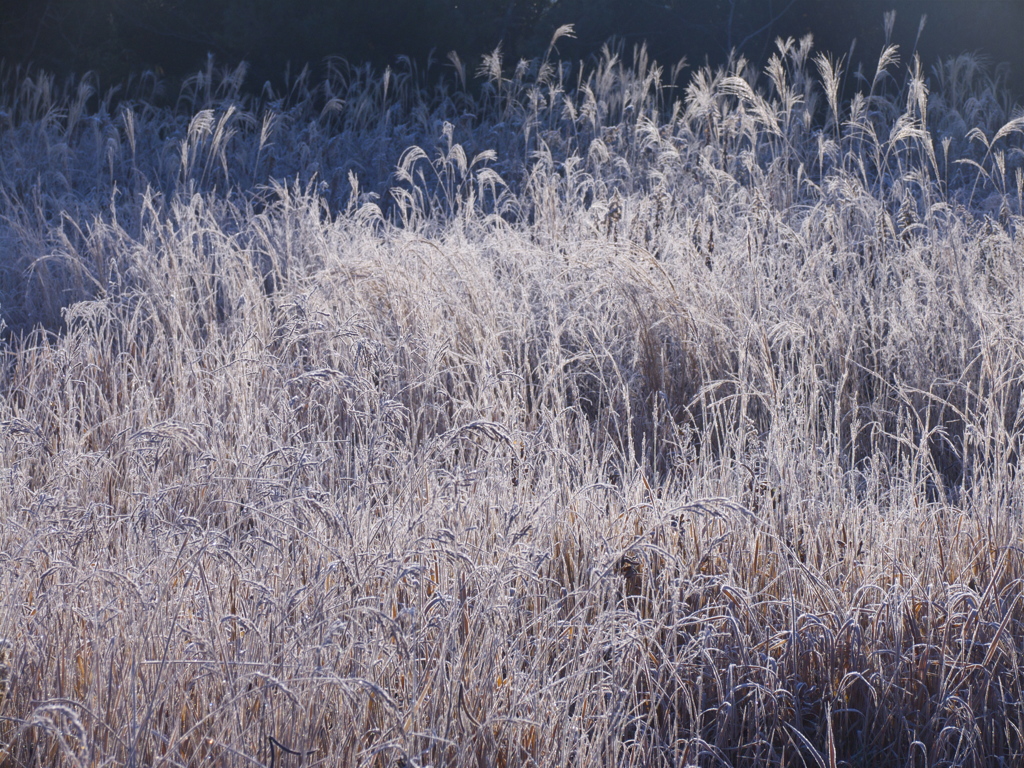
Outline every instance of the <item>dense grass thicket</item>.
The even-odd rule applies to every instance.
[[[89,77],[62,87],[40,72],[8,71],[0,95],[0,484],[0,742],[2,766],[1009,766],[1024,760],[1024,554],[1021,545],[1024,354],[1024,117],[1004,101],[1001,80],[967,55],[926,68],[890,47],[861,70],[813,51],[810,40],[782,41],[764,73],[737,57],[722,69],[672,70],[611,49],[584,68],[547,58],[510,66],[496,52],[476,68],[453,57],[449,77],[428,87],[412,64],[381,73],[333,61],[318,83],[305,71],[282,93],[240,96],[244,70],[208,69],[189,80],[173,109],[152,106],[159,83],[146,79],[104,96]]]

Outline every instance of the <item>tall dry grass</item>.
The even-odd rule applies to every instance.
[[[151,79],[103,98],[90,78],[63,88],[41,73],[11,73],[0,96],[0,306],[6,325],[0,393],[0,637],[0,737],[4,765],[410,765],[1003,766],[1021,760],[1024,556],[1020,546],[1024,283],[1020,237],[1023,120],[1002,101],[1000,80],[967,58],[939,64],[931,79],[888,46],[852,100],[840,101],[849,62],[815,55],[809,41],[784,41],[763,75],[740,59],[681,78],[636,52],[630,64],[613,48],[583,70],[549,58],[511,68],[488,56],[474,91],[458,58],[437,86],[408,64],[382,74],[332,61],[318,86],[306,70],[281,94],[241,95],[242,70],[205,70],[187,83],[174,109],[151,106],[160,85]]]

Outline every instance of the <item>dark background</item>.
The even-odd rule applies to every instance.
[[[30,64],[61,76],[93,70],[106,86],[150,68],[171,81],[203,68],[208,52],[226,66],[245,59],[251,64],[249,86],[257,90],[264,81],[280,82],[289,63],[293,72],[306,61],[318,66],[326,55],[339,55],[353,62],[369,61],[382,68],[404,53],[423,66],[432,50],[438,63],[453,49],[474,69],[481,55],[501,43],[506,63],[542,55],[554,30],[563,23],[574,23],[578,38],[559,42],[560,56],[584,60],[615,34],[631,49],[634,43],[647,40],[653,57],[669,66],[685,56],[691,66],[723,63],[733,46],[760,66],[770,52],[774,38],[814,33],[817,49],[845,55],[856,38],[852,61],[872,71],[883,43],[883,12],[895,8],[897,16],[893,42],[900,43],[903,64],[909,63],[922,13],[929,17],[918,46],[927,70],[938,57],[969,51],[985,55],[992,63],[1010,63],[1010,89],[1019,98],[1024,88],[1024,0],[0,0],[0,56],[9,72],[17,65]]]

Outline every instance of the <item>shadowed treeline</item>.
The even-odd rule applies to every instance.
[[[691,65],[720,64],[734,47],[760,67],[771,53],[775,37],[800,37],[813,30],[819,51],[847,52],[852,38],[859,40],[852,60],[870,63],[882,40],[881,17],[886,10],[898,10],[894,39],[907,54],[914,47],[921,15],[930,17],[919,46],[926,68],[941,56],[977,51],[993,61],[1011,63],[1009,86],[1019,94],[1022,68],[1019,41],[1024,35],[1024,4],[1010,0],[724,0],[713,2],[683,0],[294,0],[0,0],[0,56],[9,65],[26,62],[58,74],[95,70],[104,84],[114,83],[148,69],[176,80],[198,69],[210,52],[222,63],[250,62],[250,86],[258,90],[266,80],[280,81],[287,66],[296,72],[306,63],[317,65],[329,55],[382,67],[405,55],[423,67],[434,51],[438,61],[451,49],[473,64],[501,43],[506,62],[542,55],[553,30],[566,23],[574,24],[579,38],[561,42],[560,55],[568,60],[590,57],[612,36],[624,38],[628,46],[645,40],[652,55],[662,62],[674,62],[685,56]]]

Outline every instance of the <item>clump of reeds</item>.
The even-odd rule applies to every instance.
[[[475,92],[460,60],[431,88],[410,63],[382,74],[334,61],[318,86],[307,69],[281,94],[243,97],[240,71],[209,68],[187,82],[175,109],[99,95],[91,79],[64,91],[42,74],[9,80],[0,95],[0,244],[10,256],[0,277],[4,333],[0,395],[0,636],[6,637],[0,715],[4,765],[772,765],[997,765],[1022,758],[1020,532],[1024,300],[1020,251],[1022,119],[1000,99],[1000,83],[961,58],[938,66],[931,84],[916,60],[900,75],[897,50],[888,45],[858,92],[842,101],[849,62],[815,54],[810,40],[781,42],[763,77],[740,58],[682,81],[637,50],[630,64],[612,47],[584,70],[548,58],[507,69],[497,52],[485,60]]]

